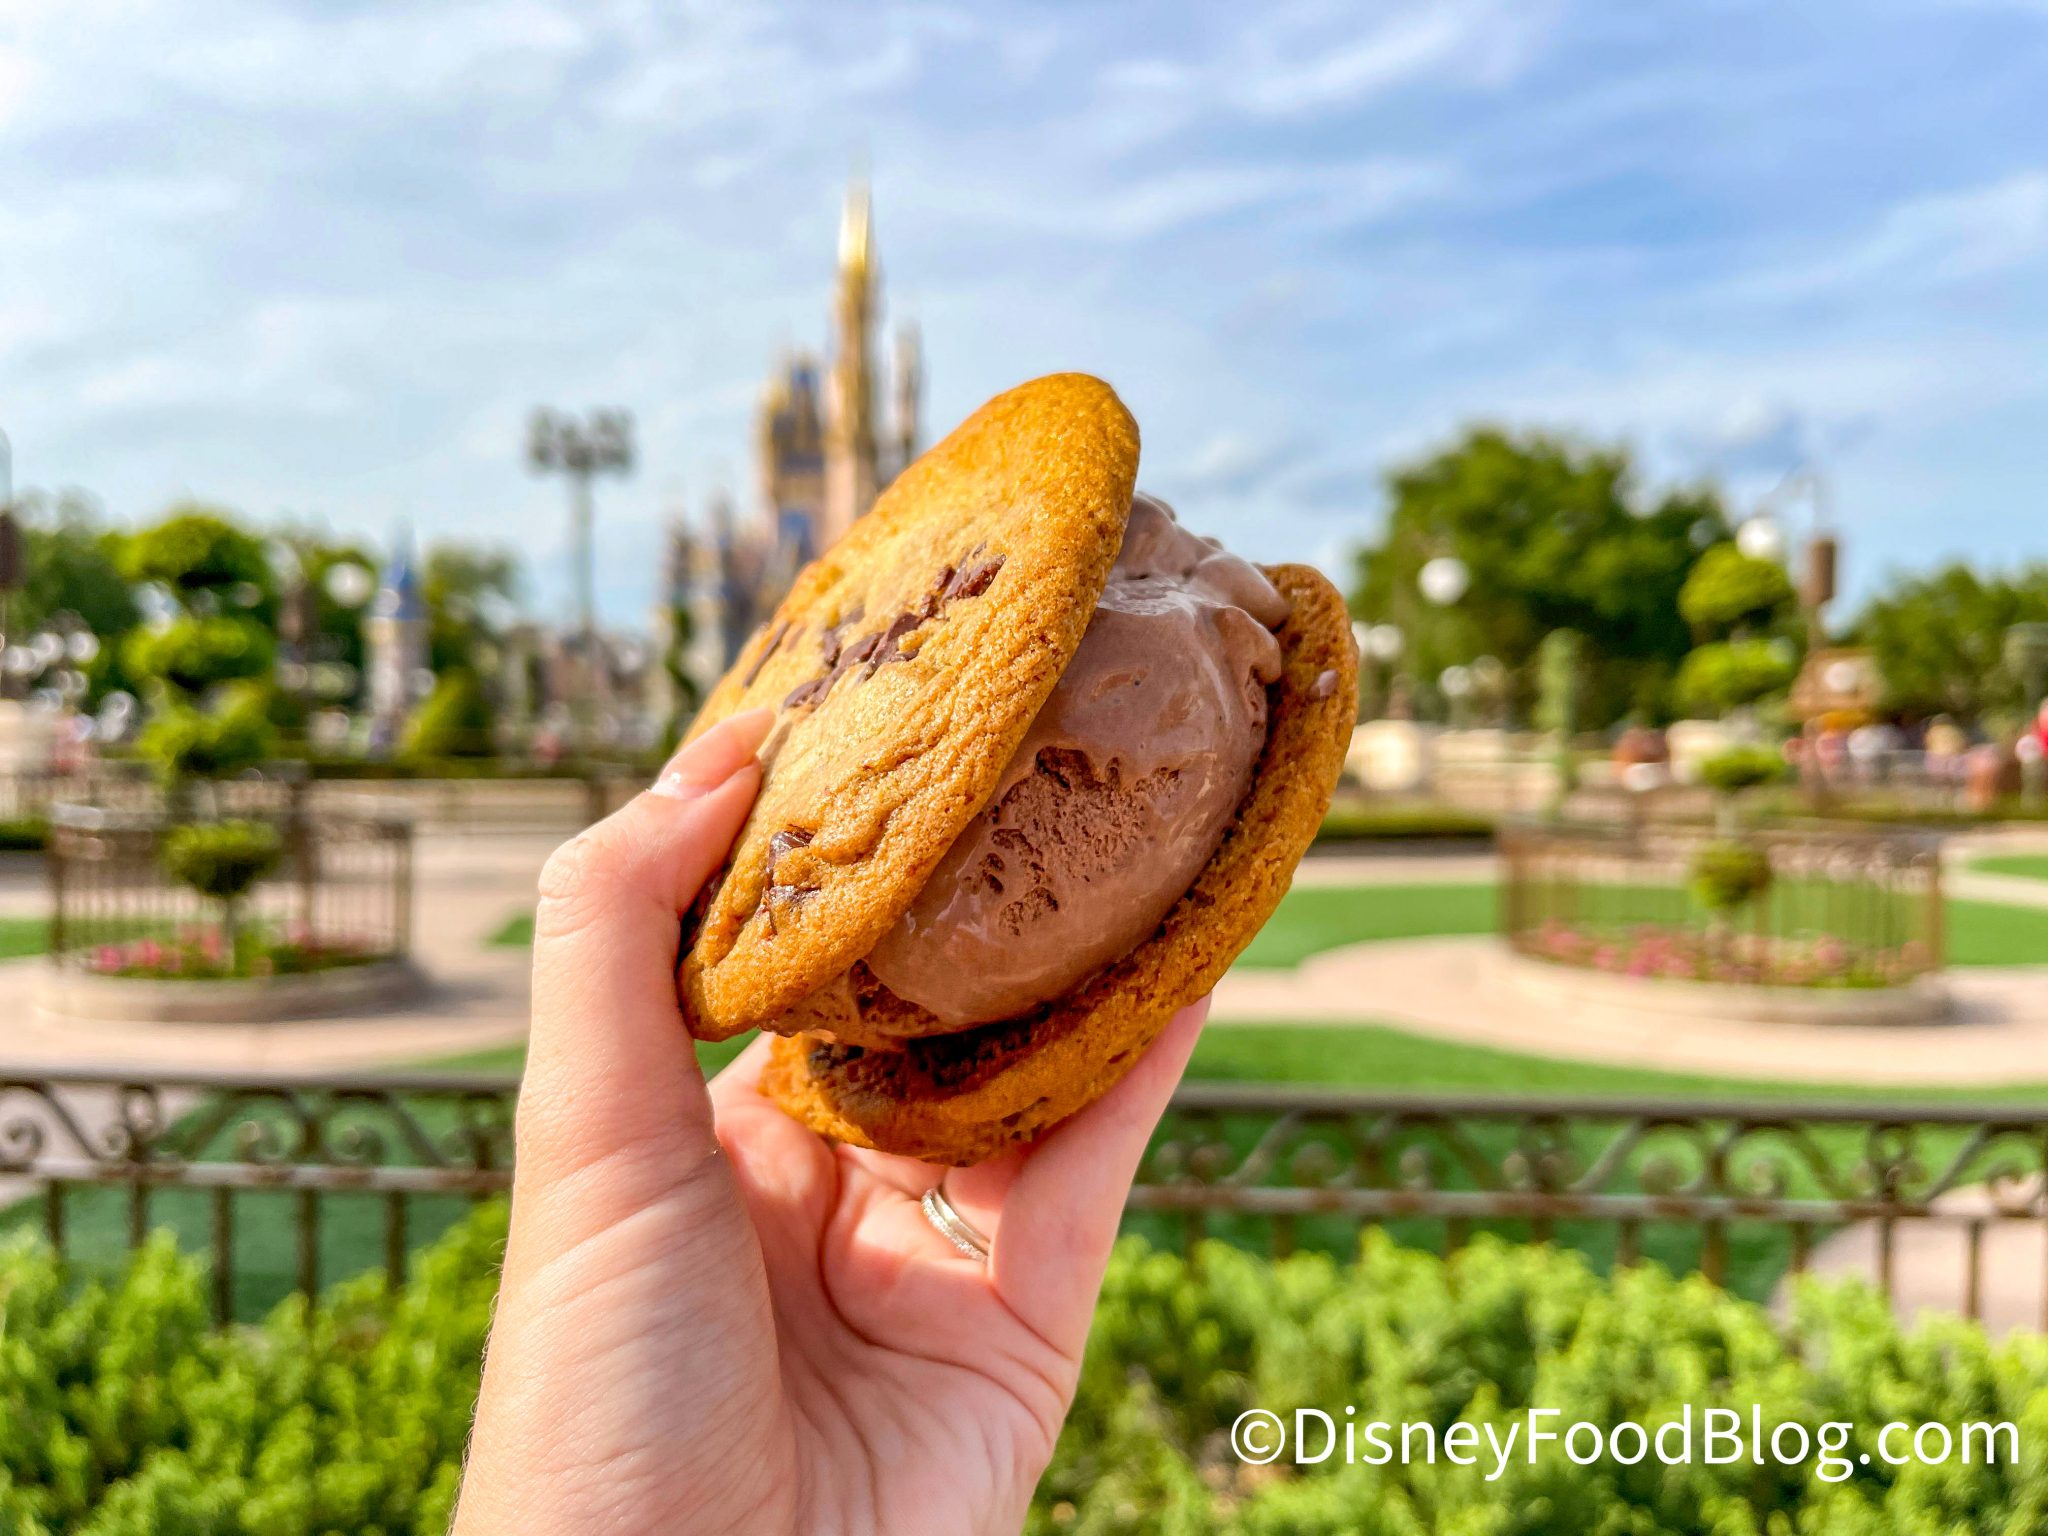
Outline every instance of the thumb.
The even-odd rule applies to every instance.
[[[553,853],[541,875],[535,929],[532,1026],[518,1118],[518,1182],[548,1184],[623,1156],[650,1168],[686,1166],[715,1150],[709,1100],[677,999],[675,977],[683,913],[727,853],[757,793],[761,770],[755,754],[773,719],[766,709],[731,717],[692,741],[674,757],[651,789]]]

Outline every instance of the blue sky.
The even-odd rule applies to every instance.
[[[1748,498],[1804,458],[1826,473],[1857,591],[1892,567],[1962,553],[1991,564],[2048,556],[2048,4],[2041,0],[1687,0],[1392,0],[1383,4],[676,4],[666,0],[450,0],[446,3],[0,0],[0,413],[24,484],[83,484],[129,521],[187,494],[382,535],[395,525],[516,544],[542,611],[562,611],[562,492],[522,472],[520,426],[530,405],[625,404],[640,416],[642,471],[600,498],[603,602],[619,620],[645,611],[661,520],[717,482],[749,490],[749,410],[778,345],[823,340],[837,204],[850,165],[871,165],[889,309],[923,327],[931,425],[942,429],[994,390],[1049,369],[1088,368],[1114,381],[1142,422],[1145,482],[1247,554],[1327,560],[1375,526],[1383,467],[1481,418],[1629,440],[1654,478],[1713,474]]]

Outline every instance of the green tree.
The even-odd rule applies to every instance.
[[[1749,638],[1705,643],[1686,656],[1672,690],[1679,706],[1691,713],[1719,717],[1783,693],[1795,679],[1798,665],[1796,652],[1782,639]]]
[[[492,612],[517,598],[520,583],[518,559],[508,551],[454,543],[439,543],[428,551],[421,572],[421,595],[429,614],[429,665],[437,674],[457,667],[469,668],[486,677],[494,670],[501,637]]]
[[[454,667],[440,674],[433,689],[408,724],[400,750],[405,757],[416,760],[452,757],[489,757],[497,750],[494,738],[495,716],[483,684],[475,672],[467,667]]]
[[[30,635],[48,628],[78,624],[100,640],[97,656],[82,668],[87,681],[87,703],[114,688],[133,688],[134,680],[126,673],[121,642],[139,621],[139,609],[118,562],[123,535],[106,527],[98,502],[81,490],[65,489],[53,495],[31,490],[16,503],[23,530],[27,583],[10,605],[9,623],[16,635]]]
[[[279,537],[310,593],[310,627],[301,643],[304,654],[298,658],[312,665],[344,666],[353,680],[353,687],[337,696],[323,696],[320,702],[352,707],[359,703],[364,690],[364,619],[379,562],[366,545],[352,540],[338,540],[317,528],[290,528]],[[345,603],[334,593],[336,570],[348,565],[366,573],[365,589],[359,601]]]
[[[1896,575],[1859,615],[1854,638],[1872,648],[1885,684],[1889,707],[1910,714],[1948,713],[1971,721],[1990,711],[2016,710],[2020,705],[2020,682],[2008,668],[2004,636],[2014,623],[2048,621],[2048,565],[2034,564],[2011,574],[1983,575],[1960,561],[1925,575]]]
[[[677,741],[702,702],[701,690],[687,663],[694,633],[694,620],[688,604],[674,604],[667,608],[666,644],[658,662],[667,681],[672,705],[669,718],[663,722],[662,741]]]
[[[1573,630],[1558,629],[1546,636],[1538,649],[1538,693],[1534,723],[1554,737],[1553,756],[1556,780],[1552,809],[1559,812],[1579,781],[1573,740],[1579,724],[1584,666],[1584,639]]]
[[[276,591],[263,545],[214,510],[187,506],[125,542],[122,569],[130,581],[158,585],[174,608],[161,626],[134,631],[125,647],[128,666],[148,690],[153,715],[138,744],[180,804],[187,802],[197,781],[228,776],[260,761],[272,747],[266,712],[276,611]]]
[[[162,852],[164,866],[173,876],[219,904],[225,955],[233,965],[238,953],[242,902],[253,887],[276,867],[283,855],[282,837],[275,825],[249,820],[235,819],[179,826],[167,834]]]
[[[1679,593],[1679,610],[1684,619],[1697,633],[1723,635],[1773,623],[1788,614],[1797,599],[1789,576],[1780,564],[1745,554],[1732,542],[1713,545],[1702,553]]]
[[[1674,688],[1675,702],[1688,711],[1719,716],[1751,707],[1787,690],[1797,675],[1800,631],[1796,593],[1786,572],[1778,563],[1749,556],[1730,541],[1713,545],[1702,553],[1679,593],[1679,612],[1702,643],[1684,658]]]
[[[1557,629],[1576,630],[1586,642],[1584,719],[1602,725],[1630,711],[1660,719],[1668,712],[1669,681],[1692,639],[1678,611],[1678,595],[1702,548],[1727,537],[1728,521],[1716,493],[1704,488],[1673,490],[1652,499],[1639,491],[1626,450],[1588,447],[1550,436],[1480,428],[1425,460],[1395,469],[1388,478],[1390,513],[1384,538],[1359,554],[1351,601],[1356,617],[1398,624],[1407,638],[1410,666],[1425,685],[1447,666],[1492,654],[1508,666],[1510,705],[1520,710],[1535,690],[1537,650],[1544,636]],[[1470,588],[1458,603],[1434,608],[1415,591],[1421,567],[1437,555],[1456,555],[1470,571]]]

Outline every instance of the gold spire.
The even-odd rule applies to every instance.
[[[843,212],[839,243],[839,261],[842,269],[868,269],[872,263],[872,214],[870,193],[866,179],[860,176],[850,184]]]

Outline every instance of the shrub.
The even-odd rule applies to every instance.
[[[1693,855],[1690,872],[1692,890],[1700,904],[1716,915],[1727,916],[1749,905],[1767,891],[1774,880],[1769,853],[1754,844],[1732,839],[1722,839],[1703,844]]]
[[[1682,662],[1673,689],[1682,709],[1717,716],[1762,700],[1791,686],[1798,664],[1776,641],[1752,638],[1705,644],[1690,652]]]
[[[252,682],[225,687],[215,708],[206,711],[172,698],[163,701],[137,740],[137,753],[154,765],[160,781],[174,790],[188,790],[193,782],[228,777],[265,760],[275,740],[268,714],[266,689]]]
[[[160,679],[186,695],[199,694],[218,682],[265,677],[272,669],[275,651],[268,631],[251,619],[220,614],[179,616],[160,628],[133,630],[125,644],[125,663],[133,676]]]
[[[1731,747],[1699,761],[1698,770],[1701,780],[1712,789],[1724,795],[1733,795],[1755,787],[1780,782],[1788,776],[1789,768],[1781,752],[1770,747],[1752,745]]]
[[[1681,616],[1693,629],[1705,633],[1721,633],[1742,625],[1766,620],[1791,605],[1796,597],[1789,577],[1780,563],[1745,555],[1733,542],[1714,545],[1703,552],[1682,586],[1678,601]]]
[[[237,956],[240,904],[248,892],[278,864],[282,851],[281,833],[270,824],[238,819],[183,825],[168,831],[159,855],[168,874],[220,905],[222,948],[231,966]]]
[[[1370,840],[1484,839],[1493,837],[1497,826],[1491,817],[1433,802],[1364,800],[1342,800],[1330,807],[1317,834],[1319,842]]]
[[[276,604],[264,546],[216,514],[189,507],[128,539],[123,564],[130,581],[156,583],[172,596],[175,609],[160,627],[135,633],[123,649],[127,667],[150,697],[152,717],[137,746],[175,796],[185,799],[194,781],[226,777],[260,762],[272,746],[267,683],[275,656],[270,634]]]
[[[1418,1536],[1424,1532],[1708,1536],[1921,1536],[2038,1530],[2048,1478],[2037,1454],[2015,1465],[1888,1466],[1875,1438],[1887,1422],[2014,1422],[2026,1452],[2048,1431],[2048,1341],[2026,1335],[1995,1347],[1975,1325],[1937,1318],[1905,1334],[1867,1288],[1806,1286],[1783,1322],[1699,1279],[1641,1266],[1602,1280],[1573,1254],[1482,1237],[1446,1261],[1373,1235],[1351,1265],[1313,1254],[1273,1262],[1211,1244],[1195,1264],[1128,1239],[1111,1262],[1070,1417],[1028,1518],[1030,1536],[1168,1532],[1180,1536]],[[207,1328],[202,1272],[159,1236],[114,1284],[71,1288],[46,1246],[20,1239],[1,1249],[0,1530],[31,1536],[311,1536],[331,1532],[442,1536],[452,1509],[506,1226],[502,1204],[468,1218],[419,1259],[411,1285],[393,1294],[377,1276],[346,1283],[314,1305],[287,1301],[262,1326],[217,1333]],[[1820,1482],[1812,1465],[1572,1463],[1554,1445],[1503,1467],[1412,1464],[1244,1467],[1228,1451],[1229,1426],[1243,1409],[1357,1411],[1357,1420],[1510,1428],[1530,1406],[1559,1409],[1555,1423],[1664,1425],[1682,1412],[1754,1405],[1765,1424],[1852,1424],[1846,1481]]]
[[[10,819],[0,819],[0,852],[40,852],[47,845],[48,823],[43,817],[29,816]]]
[[[1702,1280],[1644,1266],[1599,1280],[1577,1255],[1481,1238],[1447,1261],[1374,1237],[1354,1266],[1307,1254],[1273,1263],[1213,1244],[1201,1250],[1200,1269],[1127,1241],[1112,1264],[1091,1336],[1078,1399],[1026,1526],[1032,1536],[1156,1532],[1187,1536],[1419,1536],[1425,1532],[1727,1536],[1919,1536],[2036,1530],[2048,1484],[2029,1437],[2048,1425],[2048,1342],[2030,1337],[1993,1347],[1976,1326],[1936,1319],[1905,1335],[1866,1287],[1804,1288],[1786,1324]],[[1561,1410],[1551,1425],[1637,1423],[1653,1431],[1682,1413],[1758,1405],[1765,1425],[1851,1423],[1846,1481],[1822,1483],[1813,1468],[1750,1464],[1572,1463],[1553,1444],[1533,1463],[1516,1454],[1498,1475],[1483,1448],[1477,1465],[1345,1465],[1343,1449],[1319,1466],[1246,1468],[1227,1449],[1232,1419],[1252,1405],[1291,1417],[1301,1407],[1367,1422],[1492,1425],[1503,1439],[1530,1406]],[[1883,1466],[1875,1439],[1885,1423],[2007,1421],[2018,1425],[2023,1462],[1997,1466]]]
[[[274,868],[281,855],[281,835],[273,825],[246,820],[191,824],[174,828],[166,837],[161,857],[168,872],[203,895],[224,902],[234,902]]]
[[[239,529],[221,515],[199,506],[179,508],[155,526],[132,535],[122,552],[123,575],[133,583],[159,583],[182,594],[215,593],[252,586],[260,597],[266,595],[271,575],[262,542]]]
[[[443,673],[409,724],[401,748],[402,757],[412,762],[451,757],[489,757],[495,754],[495,716],[481,682],[475,672],[462,667]]]

